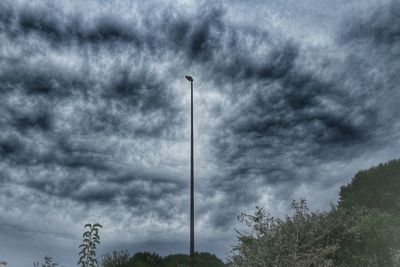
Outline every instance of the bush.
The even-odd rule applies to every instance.
[[[293,216],[287,216],[283,219],[276,219],[266,212],[261,208],[257,208],[254,215],[242,214],[238,217],[239,221],[246,224],[252,231],[245,233],[238,232],[238,244],[233,247],[232,253],[229,259],[228,265],[232,267],[285,267],[289,266],[294,267],[325,267],[336,266],[334,260],[341,243],[348,238],[355,235],[357,230],[354,226],[355,218],[359,215],[349,216],[345,213],[335,209],[329,212],[309,212],[305,200],[301,200],[297,202],[293,201],[291,207],[294,211]]]
[[[79,264],[83,267],[94,267],[98,266],[98,262],[96,258],[96,251],[97,247],[100,243],[99,228],[102,228],[102,225],[96,223],[94,224],[87,224],[83,227],[88,229],[83,233],[83,243],[78,247],[82,249],[79,255],[80,257],[78,263]]]

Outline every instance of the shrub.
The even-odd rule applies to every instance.
[[[228,262],[229,266],[236,267],[284,267],[288,266],[295,267],[326,267],[335,266],[334,259],[335,254],[339,247],[341,241],[355,234],[357,229],[354,226],[354,217],[333,208],[331,212],[309,212],[305,200],[301,200],[297,202],[293,201],[291,206],[294,211],[293,216],[287,216],[283,219],[276,219],[266,212],[261,208],[257,208],[254,215],[242,214],[238,217],[239,221],[246,224],[251,230],[250,232],[242,233],[236,230],[238,234],[238,244],[234,246]]]
[[[102,228],[102,225],[96,223],[94,224],[85,224],[84,229],[88,228],[87,229],[83,234],[83,243],[78,247],[82,249],[79,255],[80,257],[78,263],[79,264],[83,267],[94,267],[98,266],[98,263],[96,257],[96,251],[97,245],[101,244],[100,243],[99,228]]]
[[[115,251],[112,253],[108,253],[102,256],[101,262],[101,266],[104,267],[127,267],[129,262],[130,257],[129,253],[125,250],[123,251],[118,251],[120,252]]]
[[[54,263],[52,262],[52,258],[49,256],[45,256],[44,259],[45,261],[42,265],[42,267],[55,267],[59,264],[58,263]],[[34,262],[34,267],[39,267],[39,262]]]

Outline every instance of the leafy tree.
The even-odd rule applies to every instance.
[[[101,262],[101,266],[104,267],[127,267],[129,264],[130,255],[126,250],[124,251],[118,251],[120,252],[115,251],[112,253],[108,253],[102,256]]]
[[[204,252],[200,252],[202,253],[195,253],[195,260],[196,266],[201,267],[224,267],[226,266],[224,262],[217,257],[216,255]]]
[[[205,252],[200,252],[202,253],[195,252],[195,261],[196,267],[225,267],[225,263],[215,255]],[[189,256],[184,254],[177,254],[175,255],[171,255],[167,256],[163,259],[163,263],[162,267],[185,267],[189,266]]]
[[[185,267],[189,266],[189,256],[184,254],[176,254],[174,255],[170,255],[166,256],[163,260],[163,267]]]
[[[258,209],[254,215],[243,214],[238,218],[252,228],[252,232],[243,234],[238,232],[239,242],[234,248],[230,261],[230,266],[252,266],[256,267],[267,266],[304,266],[377,267],[393,267],[400,266],[400,233],[399,229],[400,221],[400,160],[393,160],[370,169],[358,172],[350,183],[341,188],[338,207],[332,207],[331,211],[310,213],[307,209],[304,201],[293,202],[294,215],[281,219],[274,219],[262,209]]]
[[[393,214],[400,215],[400,160],[393,160],[388,162],[366,170],[360,171],[356,174],[350,183],[341,187],[340,194],[339,207],[348,209],[364,207],[370,209],[376,209],[382,212],[387,212]]]
[[[339,247],[340,242],[355,234],[354,217],[349,217],[344,213],[336,209],[329,212],[309,212],[305,200],[301,200],[297,202],[293,201],[291,206],[294,211],[293,216],[287,216],[283,219],[276,219],[267,213],[261,208],[257,208],[254,215],[242,214],[237,218],[251,228],[251,232],[244,233],[238,232],[238,244],[233,247],[232,254],[229,260],[229,266],[236,267],[284,267],[288,266],[295,267],[326,267],[335,266],[334,257]]]
[[[399,262],[400,248],[400,233],[399,229],[400,221],[400,160],[393,160],[369,169],[358,172],[353,178],[351,182],[345,186],[341,187],[340,193],[339,208],[350,213],[361,210],[363,211],[363,216],[359,217],[357,224],[359,230],[359,234],[355,239],[347,240],[342,244],[337,256],[338,261],[344,266],[400,266]]]
[[[78,263],[79,264],[83,267],[94,267],[98,266],[98,263],[96,257],[96,251],[97,247],[100,243],[99,228],[103,228],[101,227],[103,226],[98,223],[94,223],[96,224],[87,224],[83,227],[88,229],[83,233],[83,243],[78,247],[82,249],[79,255],[80,257]]]
[[[400,223],[399,217],[394,216],[386,213],[382,213],[376,210],[370,210],[364,209],[358,213],[361,215],[357,217],[355,224],[357,228],[357,234],[347,239],[343,240],[340,244],[340,248],[336,251],[335,258],[335,262],[340,266],[352,266],[381,267],[379,266],[391,267],[400,266],[398,257],[400,250],[400,234],[398,230]],[[354,210],[350,212],[355,212]]]
[[[139,267],[161,267],[162,263],[162,257],[161,257],[155,253],[145,252],[138,252],[131,257],[129,261],[130,266]]]
[[[43,264],[42,263],[42,267],[54,267],[58,266],[58,263],[53,263],[53,261],[51,257],[49,256],[45,256],[44,259],[45,260]],[[39,267],[39,262],[34,262],[34,267]]]
[[[388,162],[369,169],[358,172],[354,177],[350,183],[342,187],[339,194],[340,196],[339,207],[344,208],[364,207],[371,209],[376,209],[383,212],[387,212],[393,214],[400,215],[400,160],[392,160]]]
[[[161,257],[155,253],[145,252],[140,252],[130,256],[127,251],[123,251],[119,252],[115,252],[106,254],[102,257],[101,266],[104,267],[189,267],[189,256],[184,254],[169,255],[165,257]],[[213,254],[203,252],[201,253],[195,253],[196,267],[225,267],[226,265],[217,257]]]

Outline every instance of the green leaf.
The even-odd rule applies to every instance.
[[[103,228],[103,226],[101,224],[97,223],[96,223],[92,226],[94,227],[98,227]]]

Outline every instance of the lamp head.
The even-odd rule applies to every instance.
[[[193,78],[190,76],[185,76],[185,77],[188,81],[193,82]]]

